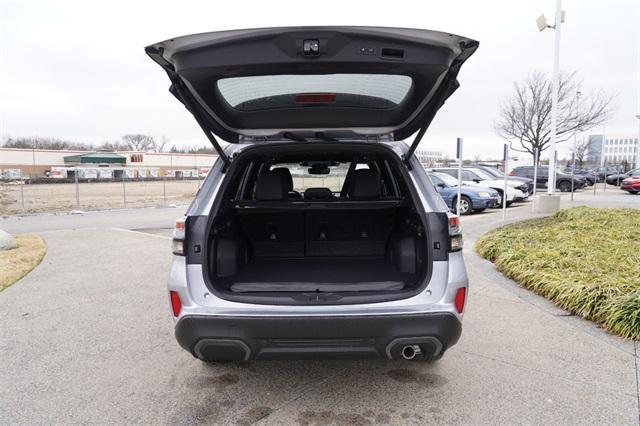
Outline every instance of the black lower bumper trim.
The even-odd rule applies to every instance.
[[[176,326],[175,334],[180,345],[196,357],[208,361],[263,359],[357,358],[386,357],[399,359],[403,347],[407,345],[420,346],[422,358],[440,357],[446,350],[457,342],[461,333],[461,323],[454,315],[444,313],[432,314],[338,317],[234,317],[188,316],[181,319]]]

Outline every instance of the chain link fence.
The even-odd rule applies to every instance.
[[[15,215],[20,214],[66,212],[74,210],[84,211],[123,208],[160,207],[189,204],[201,186],[204,176],[196,169],[174,177],[160,177],[146,178],[130,177],[123,173],[121,176],[105,179],[84,178],[76,174],[64,179],[47,178],[27,179],[15,179],[0,182],[0,215]]]

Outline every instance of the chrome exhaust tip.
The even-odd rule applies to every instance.
[[[420,346],[418,345],[407,345],[402,348],[401,354],[402,356],[405,360],[411,360],[413,359],[422,352]]]

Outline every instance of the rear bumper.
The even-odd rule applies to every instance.
[[[403,347],[410,345],[420,347],[420,355],[415,359],[440,357],[446,350],[457,342],[461,333],[461,321],[453,315],[446,313],[431,313],[427,314],[343,317],[241,317],[185,316],[176,324],[175,335],[180,345],[194,356],[207,361],[220,361],[262,359],[360,358],[384,357],[394,359],[400,358]]]
[[[498,203],[498,198],[473,198],[471,199],[473,207],[474,210],[478,209],[482,209],[491,208],[497,205]]]

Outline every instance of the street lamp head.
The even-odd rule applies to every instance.
[[[547,19],[544,14],[542,14],[536,19],[536,23],[539,30],[541,32],[547,28],[549,27],[549,25]]]

